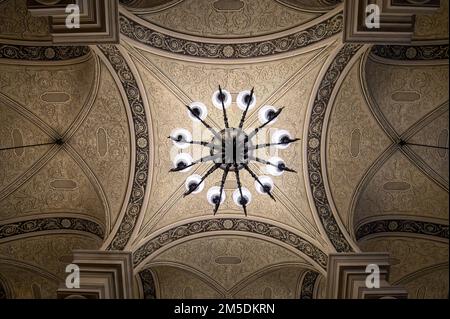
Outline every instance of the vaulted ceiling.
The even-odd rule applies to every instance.
[[[448,147],[448,28],[447,2],[436,14],[418,16],[415,36],[423,45],[401,51],[383,47],[342,43],[342,5],[340,1],[274,0],[255,1],[247,0],[122,1],[120,12],[121,44],[84,47],[49,47],[48,20],[29,15],[24,0],[0,0],[0,148],[49,143],[61,138],[64,143],[0,151],[0,296],[45,298],[55,296],[73,249],[132,251],[139,292],[143,297],[190,298],[322,298],[329,252],[389,252],[392,266],[391,281],[407,287],[411,297],[447,297],[448,288],[448,150],[399,145],[398,141]],[[206,190],[195,196],[183,197],[185,178],[194,173],[203,174],[210,168],[204,162],[188,173],[167,173],[177,152],[167,137],[177,127],[200,132],[202,127],[191,124],[184,105],[197,100],[208,104],[208,121],[220,129],[223,114],[210,105],[211,96],[220,84],[234,95],[254,86],[258,105],[250,112],[246,126],[256,127],[258,110],[267,104],[285,108],[275,125],[302,139],[279,153],[298,173],[274,177],[276,202],[253,191],[253,177],[243,174],[241,182],[255,193],[246,217],[231,199],[236,181],[232,178],[224,185],[227,198],[215,217],[206,199]],[[238,123],[241,114],[234,102],[229,112],[230,123]],[[206,180],[206,188],[220,184],[221,174],[217,171]],[[198,146],[183,151],[201,155]],[[254,165],[258,175],[265,173],[262,167]],[[447,42],[446,53],[437,49]]]

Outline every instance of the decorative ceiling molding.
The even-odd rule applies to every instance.
[[[155,29],[162,29],[155,26],[151,28],[149,23],[142,20],[124,11],[120,13],[119,21],[121,34],[138,44],[145,47],[154,49],[168,53],[197,58],[220,59],[230,60],[235,59],[262,57],[286,53],[309,46],[338,34],[342,31],[343,20],[343,16],[341,12],[336,13],[332,16],[326,17],[316,24],[311,26],[304,30],[300,31],[277,38],[260,40],[254,38],[252,42],[245,40],[245,42],[235,40],[235,42],[213,39],[204,39],[181,34],[175,35],[170,35],[168,31],[158,31]]]
[[[156,290],[156,288],[154,276],[151,270],[150,269],[146,269],[138,273],[141,282],[143,299],[157,299]]]
[[[129,11],[141,14],[152,13],[163,11],[179,4],[185,0],[161,0],[157,1],[149,0],[119,0],[120,5],[125,6]]]
[[[135,268],[142,267],[147,259],[153,255],[160,249],[179,240],[188,238],[195,235],[220,232],[244,233],[248,235],[253,234],[267,237],[271,239],[289,246],[301,253],[310,259],[322,269],[325,269],[327,264],[327,255],[323,251],[308,240],[292,232],[281,227],[272,225],[268,223],[254,220],[238,218],[216,218],[197,221],[184,224],[174,227],[146,240],[135,249],[133,256],[133,263]]]
[[[381,234],[385,236],[389,234],[395,235],[399,233],[430,236],[448,240],[449,238],[449,227],[448,225],[409,219],[381,219],[364,223],[358,226],[356,233],[356,238],[358,241],[366,237]]]
[[[377,45],[372,48],[372,54],[379,57],[391,60],[402,61],[418,61],[441,60],[449,60],[449,45],[434,45],[412,46],[390,45]]]
[[[134,125],[135,161],[135,171],[131,173],[134,178],[131,193],[129,197],[127,207],[124,215],[120,222],[120,225],[111,242],[107,248],[109,250],[123,250],[127,244],[135,228],[144,204],[144,200],[147,188],[149,169],[150,142],[149,137],[149,130],[146,112],[143,98],[136,79],[130,67],[119,49],[113,45],[100,45],[98,47],[118,76],[124,91],[130,107]]]
[[[415,271],[405,276],[393,283],[393,285],[406,285],[411,282],[425,275],[441,270],[447,270],[448,273],[449,263],[447,262],[443,263],[441,263],[423,268]]]
[[[390,270],[389,254],[385,253],[340,253],[336,254],[330,254],[329,259],[329,264],[327,274],[327,299],[379,299],[383,298],[405,299],[408,295],[407,291],[402,287],[390,285],[388,281]],[[379,272],[379,288],[368,288],[366,284],[367,276],[367,267],[374,264],[377,265]]]
[[[288,7],[296,9],[296,10],[314,12],[327,12],[333,9],[338,5],[342,4],[343,0],[274,0]]]
[[[19,236],[37,236],[46,233],[62,233],[60,232],[69,233],[89,233],[103,240],[105,232],[103,226],[92,220],[78,217],[64,216],[57,216],[53,217],[35,218],[3,224],[0,224],[0,242],[17,239],[15,238]]]
[[[74,250],[72,264],[79,266],[80,284],[80,288],[70,288],[62,284],[57,292],[59,299],[91,299],[132,299],[134,296],[133,283],[133,271],[132,266],[131,253],[123,251],[118,252],[89,250]]]
[[[314,94],[314,101],[311,108],[309,117],[305,142],[307,146],[306,153],[307,170],[310,187],[309,191],[318,216],[321,224],[326,235],[337,252],[350,252],[354,250],[346,238],[332,211],[326,190],[324,180],[325,179],[322,164],[323,159],[322,148],[326,134],[324,127],[325,116],[327,109],[331,107],[330,101],[339,79],[343,76],[343,72],[351,60],[363,46],[359,45],[348,44],[341,47],[339,51],[333,59],[325,72],[321,78],[319,85]]]
[[[78,44],[92,44],[119,43],[118,12],[118,0],[62,0],[50,1],[28,0],[27,7],[33,16],[46,17],[50,17],[50,33],[54,44],[70,43],[71,45]],[[69,28],[66,24],[66,20],[70,14],[66,12],[66,7],[71,4],[79,7],[79,28]]]
[[[319,273],[314,271],[307,271],[303,276],[301,282],[300,299],[313,299],[314,295],[314,291],[315,285],[319,275]]]
[[[415,15],[421,13],[429,13],[439,9],[439,1],[380,0],[345,0],[344,5],[344,11],[345,21],[343,37],[345,43],[358,43],[371,44],[378,43],[387,44],[385,43],[396,44],[411,43],[414,32],[415,20]],[[379,10],[379,28],[369,28],[366,24],[366,16],[367,18],[366,8],[373,4],[377,5]]]
[[[45,62],[50,61],[63,61],[75,59],[88,55],[90,51],[89,47],[85,46],[30,46],[22,45],[4,44],[0,44],[0,59],[24,60]]]

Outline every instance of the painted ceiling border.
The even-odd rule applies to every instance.
[[[294,252],[298,253],[320,271],[325,274],[328,259],[327,254],[323,251],[315,240],[288,228],[287,226],[275,225],[262,219],[251,219],[231,216],[227,217],[210,218],[188,222],[180,223],[166,227],[160,230],[152,236],[138,243],[133,250],[133,261],[136,271],[143,269],[148,261],[163,249],[167,249],[187,240],[202,237],[214,235],[244,235],[262,239],[267,239],[271,242],[282,246]]]
[[[287,53],[290,57],[293,51],[315,45],[322,41],[341,34],[343,26],[343,17],[342,10],[338,8],[303,25],[289,30],[267,36],[234,39],[231,41],[227,39],[206,38],[193,36],[167,30],[152,24],[121,8],[119,20],[120,30],[124,40],[140,48],[159,55],[170,56],[184,60],[213,59],[221,62],[226,61],[243,60],[276,56],[277,57]]]
[[[81,217],[73,214],[59,214],[56,216],[49,216],[36,218],[28,217],[0,224],[0,242],[3,243],[7,241],[16,240],[20,238],[46,235],[47,234],[57,234],[78,233],[82,234],[87,233],[93,235],[97,238],[103,239],[105,232],[104,227],[96,221],[90,218]]]
[[[325,157],[326,148],[327,121],[338,90],[350,69],[366,50],[369,47],[357,44],[341,44],[333,53],[323,67],[312,93],[305,124],[304,139],[304,157],[305,183],[310,186],[307,189],[307,194],[314,217],[322,233],[330,245],[338,252],[347,252],[360,251],[345,229],[334,206],[327,180]]]
[[[390,216],[381,216],[375,220],[360,223],[355,232],[357,241],[383,236],[389,236],[402,234],[404,236],[412,235],[416,236],[431,237],[439,241],[443,241],[448,243],[449,237],[449,228],[448,224],[444,224],[427,221],[418,220],[414,218],[414,216],[402,219],[398,218],[393,218]]]
[[[118,217],[110,237],[105,242],[103,248],[109,250],[124,250],[133,234],[139,229],[136,226],[143,217],[143,214],[149,194],[150,177],[149,172],[151,154],[150,149],[151,141],[149,124],[150,122],[147,101],[142,85],[137,78],[137,72],[131,61],[118,46],[112,45],[100,45],[94,48],[101,56],[116,80],[123,97],[125,104],[128,109],[127,114],[131,115],[130,122],[131,138],[132,160],[129,185],[133,185],[127,190],[126,199],[126,203]]]

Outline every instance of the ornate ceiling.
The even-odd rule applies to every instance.
[[[377,46],[342,43],[343,5],[340,1],[276,0],[253,1],[247,0],[121,1],[119,19],[121,36],[119,45],[52,46],[47,19],[29,15],[25,0],[0,1],[0,140],[1,148],[47,143],[61,138],[65,143],[0,151],[0,298],[55,298],[73,250],[132,251],[137,295],[144,298],[324,298],[329,253],[390,252],[390,283],[405,286],[411,298],[448,297],[448,150],[399,145],[399,141],[448,147],[448,16],[445,1],[436,13],[418,15],[414,37],[421,42],[411,46]],[[201,131],[189,121],[184,105],[201,100],[208,105],[208,121],[220,129],[221,112],[208,104],[219,83],[233,94],[254,86],[258,103],[248,116],[247,126],[256,127],[258,110],[266,104],[286,107],[275,126],[284,128],[302,140],[282,152],[282,157],[298,172],[275,178],[274,201],[262,195],[254,196],[246,217],[230,199],[236,183],[232,178],[225,186],[227,199],[214,217],[204,193],[183,198],[186,176],[205,173],[209,167],[205,162],[186,174],[168,174],[174,153],[169,136],[175,127]],[[228,115],[231,123],[238,123],[241,114],[233,104]],[[207,179],[207,187],[220,184],[221,174],[215,172]],[[243,173],[242,183],[252,189],[253,179]],[[188,151],[200,153],[194,145]]]

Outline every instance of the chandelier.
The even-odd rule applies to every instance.
[[[269,196],[275,201],[273,194],[274,183],[271,177],[265,175],[259,176],[248,166],[251,162],[264,165],[267,175],[279,176],[286,172],[297,172],[287,166],[281,158],[275,156],[265,159],[258,157],[256,153],[258,149],[273,147],[280,149],[285,149],[292,143],[298,141],[298,137],[293,139],[287,130],[277,130],[272,134],[270,143],[255,144],[253,140],[263,128],[275,122],[283,109],[267,105],[258,112],[259,126],[247,132],[243,129],[248,111],[256,107],[256,97],[253,89],[240,92],[235,100],[242,114],[238,127],[230,127],[227,112],[232,103],[232,93],[220,87],[212,96],[212,102],[215,107],[222,110],[224,124],[224,128],[218,131],[206,122],[207,109],[204,103],[194,102],[186,106],[188,110],[188,116],[195,122],[199,122],[212,133],[212,139],[208,141],[196,141],[192,139],[192,134],[185,129],[175,129],[169,137],[177,148],[185,149],[191,145],[199,145],[209,149],[208,155],[195,160],[187,153],[178,153],[173,160],[174,167],[169,172],[187,172],[194,166],[200,163],[207,162],[213,164],[203,176],[195,174],[188,177],[185,182],[186,189],[184,196],[201,193],[204,188],[205,179],[218,169],[223,171],[220,186],[213,186],[207,192],[207,201],[214,206],[214,214],[216,214],[221,204],[225,201],[226,195],[224,189],[225,182],[230,173],[235,175],[237,187],[233,193],[232,197],[235,204],[241,207],[247,217],[247,207],[252,200],[252,195],[248,188],[244,187],[241,182],[241,172],[246,171],[255,181],[255,188],[258,193]]]

